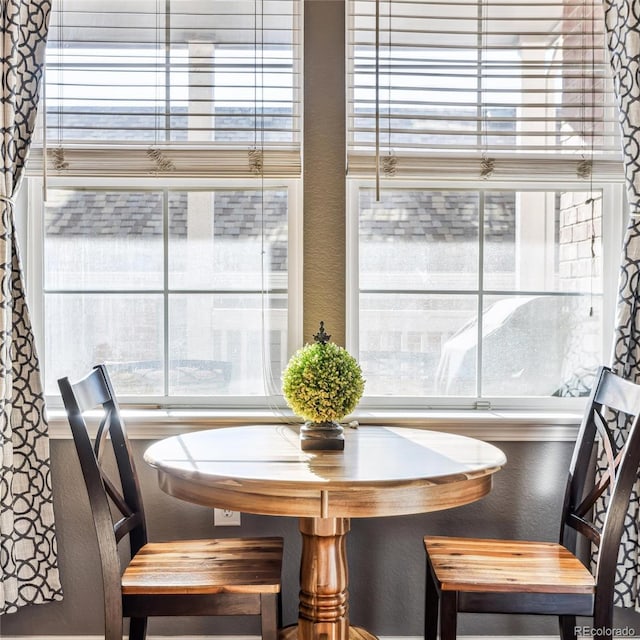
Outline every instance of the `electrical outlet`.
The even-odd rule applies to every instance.
[[[226,509],[214,508],[214,526],[241,526],[241,516],[240,512]]]

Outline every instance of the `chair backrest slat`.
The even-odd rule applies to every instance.
[[[73,411],[81,413],[92,410],[109,402],[111,398],[109,391],[103,380],[93,372],[80,380],[72,384],[73,398],[67,398],[70,404],[69,408],[65,405],[67,412]]]
[[[601,537],[600,530],[591,522],[576,514],[569,514],[567,517],[567,524],[579,533],[595,543],[599,546]]]
[[[112,410],[110,400],[106,400],[103,404],[105,411],[104,415],[100,421],[94,441],[94,451],[99,462],[100,462],[105,441],[110,434]]]
[[[137,527],[143,524],[141,518],[141,514],[138,512],[122,518],[114,524],[114,532],[117,543],[126,535],[130,533]]]
[[[600,384],[596,386],[595,403],[606,406],[629,415],[636,415],[640,413],[640,386],[630,381],[613,374],[607,367],[603,369],[609,373],[600,379]]]
[[[130,506],[107,475],[103,471],[101,474],[103,483],[107,494],[113,503],[118,509],[123,516],[128,517],[134,514],[134,512]]]
[[[613,487],[615,481],[617,465],[619,461],[614,452],[616,447],[613,435],[601,414],[594,407],[592,415],[597,434],[600,436],[600,440],[607,465],[606,471],[604,474],[604,481],[599,484],[600,495],[609,486]],[[606,396],[602,396],[602,400],[606,400]]]

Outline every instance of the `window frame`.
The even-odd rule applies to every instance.
[[[247,179],[243,178],[231,179],[216,178],[202,179],[188,179],[157,177],[124,179],[114,178],[86,178],[52,177],[47,180],[47,188],[123,190],[175,190],[206,191],[220,189],[253,189],[278,187],[287,189],[289,206],[288,216],[287,325],[287,357],[298,348],[302,340],[302,191],[300,179],[276,178]],[[41,370],[44,382],[47,365],[45,357],[44,252],[44,179],[37,177],[28,177],[25,189],[21,190],[17,205],[19,224],[18,233],[28,241],[23,244],[24,268],[34,335],[39,348]],[[122,406],[167,408],[178,407],[209,407],[217,409],[269,407],[278,413],[287,407],[279,390],[274,388],[269,395],[251,396],[134,396],[119,393]],[[47,404],[56,409],[62,406],[60,398],[56,395],[46,395]],[[162,356],[167,357],[167,343],[165,339]],[[166,331],[167,313],[162,321]],[[168,260],[165,247],[164,261]],[[273,380],[279,379],[275,371]]]
[[[602,190],[603,197],[602,236],[603,317],[602,336],[602,349],[605,359],[609,356],[613,341],[618,284],[619,258],[624,229],[625,194],[622,175],[619,182],[594,179],[592,183],[568,181],[556,182],[549,180],[542,182],[487,181],[408,179],[394,178],[383,180],[381,188],[425,190],[488,191],[496,190],[527,191],[596,190]],[[382,408],[401,410],[466,410],[470,409],[535,411],[540,410],[582,410],[585,398],[546,398],[522,396],[499,397],[489,396],[475,397],[402,396],[398,395],[380,396],[369,396],[365,393],[360,403],[362,410],[374,410]],[[347,318],[346,335],[347,348],[357,357],[359,353],[359,200],[358,196],[360,188],[375,189],[375,180],[362,178],[347,178],[346,279]],[[482,291],[480,278],[477,291]]]

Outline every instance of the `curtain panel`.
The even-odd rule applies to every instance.
[[[629,206],[629,218],[623,245],[620,268],[618,301],[612,359],[612,368],[620,375],[635,382],[640,382],[640,265],[640,6],[636,0],[604,0],[605,18],[609,51],[621,127],[627,198]],[[626,524],[619,557],[615,604],[620,606],[640,608],[640,552],[639,547],[640,481],[634,490],[626,519]],[[626,429],[626,424],[613,425],[614,439]]]
[[[34,128],[44,65],[46,40],[51,4],[49,0],[1,0],[0,13],[2,80],[1,110],[2,148],[2,176],[0,186],[0,614],[14,612],[21,606],[62,599],[62,594],[57,565],[57,554],[50,473],[48,429],[38,362],[25,296],[15,228],[14,201],[23,173]]]

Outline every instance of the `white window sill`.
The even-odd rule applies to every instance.
[[[355,420],[364,425],[383,425],[406,426],[445,431],[492,441],[574,441],[582,416],[581,412],[567,411],[467,410],[405,410],[374,409],[357,411],[344,422]],[[226,426],[237,426],[261,423],[297,423],[296,418],[290,412],[265,409],[244,409],[240,410],[222,409],[123,409],[121,413],[126,423],[129,437],[135,439],[153,440],[186,432]],[[49,435],[53,439],[69,439],[71,435],[64,411],[60,409],[49,409]]]

